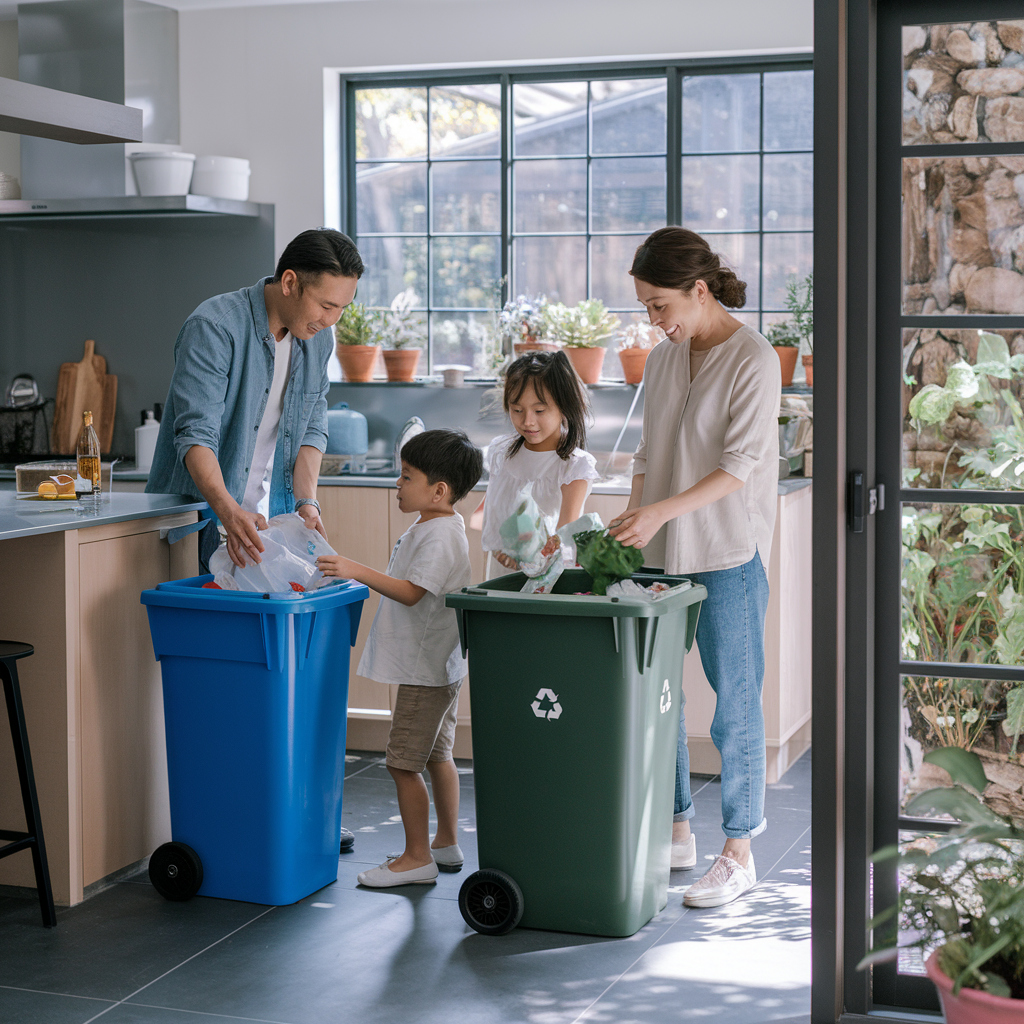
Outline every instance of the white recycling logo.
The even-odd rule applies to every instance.
[[[533,712],[536,717],[554,721],[559,718],[562,712],[562,708],[558,701],[558,697],[552,690],[541,687],[531,705]],[[546,702],[551,705],[548,709],[541,706]]]
[[[672,705],[669,682],[667,678],[663,683],[663,688],[660,700],[660,710],[662,714],[668,711]]]

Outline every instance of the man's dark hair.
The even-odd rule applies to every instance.
[[[451,503],[454,504],[465,496],[480,479],[483,468],[482,452],[470,440],[464,432],[445,429],[435,429],[422,432],[406,442],[401,451],[401,459],[414,468],[424,473],[431,485],[441,482],[447,483],[451,491]]]
[[[346,235],[330,228],[318,228],[302,232],[287,245],[277,264],[274,281],[280,281],[284,272],[289,269],[294,271],[304,286],[324,273],[340,276],[360,278],[364,271],[364,264],[354,242]]]

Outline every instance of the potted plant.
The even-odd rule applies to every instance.
[[[920,947],[927,953],[926,970],[939,992],[947,1024],[1003,1024],[1024,1022],[1024,858],[1019,854],[1024,838],[1023,823],[997,813],[979,798],[988,785],[982,761],[976,753],[956,747],[942,747],[926,754],[924,760],[947,771],[953,786],[926,790],[912,799],[905,808],[908,815],[952,816],[962,823],[947,834],[919,838],[908,844],[878,851],[874,862],[898,859],[902,885],[899,903],[875,917],[867,926],[877,930],[889,928],[881,943],[860,963],[862,968],[897,955],[895,938],[899,925],[913,939],[905,947]]]
[[[604,345],[618,327],[620,322],[618,316],[608,311],[600,299],[581,300],[575,307],[568,307],[560,303],[549,305],[545,311],[547,326],[546,336],[559,344],[563,348],[583,382],[587,384],[596,384],[600,377],[606,350]]]
[[[368,382],[372,380],[375,365],[381,349],[381,323],[379,313],[359,303],[351,303],[345,310],[335,326],[336,352],[347,382]]]
[[[499,332],[503,342],[511,345],[516,356],[532,351],[542,350],[551,351],[557,350],[557,344],[542,337],[546,324],[544,312],[548,302],[545,296],[528,297],[521,295],[507,302],[499,313],[498,322]]]
[[[634,322],[625,328],[621,336],[621,341],[617,351],[623,370],[626,384],[639,384],[642,380],[647,357],[654,346],[664,339],[665,335],[660,329],[648,323]]]
[[[383,354],[388,382],[413,382],[419,361],[422,342],[421,327],[411,311],[418,301],[418,297],[412,289],[407,289],[395,297],[389,310],[381,312],[382,332],[385,343]]]
[[[792,321],[781,321],[770,325],[766,335],[767,339],[779,357],[781,368],[781,383],[783,387],[791,386],[800,343],[800,338]]]
[[[797,353],[801,353],[801,358],[805,371],[806,384],[813,387],[813,274],[801,280],[791,278],[787,283],[785,305],[790,314],[790,320],[770,325],[767,337],[779,355],[782,365],[783,387],[792,383],[792,375]],[[795,349],[792,353],[786,349]]]

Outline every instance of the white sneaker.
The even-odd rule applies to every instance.
[[[440,848],[432,848],[431,853],[434,861],[442,872],[457,872],[462,869],[464,861],[463,852],[458,844]]]
[[[752,853],[746,867],[729,857],[720,854],[705,874],[684,893],[683,903],[689,907],[702,908],[717,907],[731,902],[756,884],[756,873]]]
[[[371,888],[385,888],[410,884],[428,884],[436,882],[438,871],[436,864],[432,862],[427,865],[404,871],[394,871],[390,869],[390,860],[378,866],[358,874],[357,879],[359,884]]]
[[[695,836],[691,833],[689,839],[682,841],[673,841],[671,845],[671,870],[680,870],[691,869],[696,866],[697,857]]]

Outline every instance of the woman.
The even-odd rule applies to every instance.
[[[645,549],[645,562],[685,576],[708,588],[696,635],[704,669],[718,700],[710,734],[722,758],[723,851],[706,873],[683,895],[686,906],[707,907],[730,903],[757,881],[750,840],[764,830],[765,738],[761,696],[764,668],[764,623],[768,597],[767,566],[776,508],[778,461],[777,421],[781,391],[780,362],[765,338],[726,311],[744,305],[746,287],[697,234],[676,226],[655,231],[636,251],[631,270],[639,300],[668,338],[650,353],[644,375],[645,397],[642,438],[635,455],[631,494],[626,513],[612,523],[611,532],[624,544]],[[696,844],[689,825],[693,815],[684,717],[681,713],[672,853],[672,868],[696,866]]]

